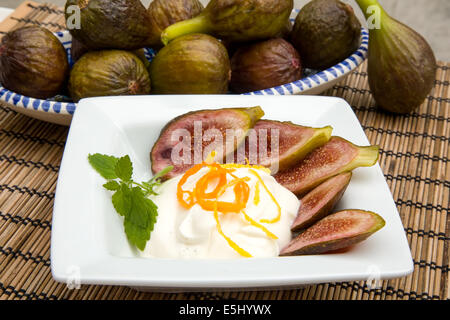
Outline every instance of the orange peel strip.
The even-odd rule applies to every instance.
[[[278,239],[278,237],[262,225],[257,222],[245,213],[245,211],[241,211],[244,216],[244,217],[251,225],[260,229],[264,232],[266,233],[266,235],[272,239]]]
[[[278,222],[280,220],[281,216],[281,208],[280,206],[271,192],[270,192],[260,176],[255,170],[251,169],[249,169],[249,172],[256,176],[260,183],[261,183],[265,190],[271,198],[274,203],[276,204],[278,211],[278,212],[277,216],[273,219],[261,219],[260,222],[263,223],[269,223],[269,224]]]
[[[227,236],[226,236],[222,230],[220,223],[217,208],[217,204],[214,209],[214,217],[216,221],[216,227],[218,231],[227,242],[231,248],[232,248],[242,256],[245,257],[252,257],[252,255],[245,250],[240,247],[233,241]]]

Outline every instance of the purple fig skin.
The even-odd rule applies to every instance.
[[[342,197],[352,177],[352,172],[348,172],[336,176],[327,180],[312,190],[301,199],[301,204],[296,218],[291,227],[291,231],[298,231],[307,228],[328,215],[339,201]]]
[[[326,144],[321,147],[314,150],[294,167],[288,170],[278,173],[274,176],[278,183],[279,183],[298,196],[302,196],[324,181],[338,174],[351,171],[355,168],[365,166],[365,167],[372,166],[377,162],[379,155],[379,146],[359,147],[340,137],[332,137]]]
[[[0,83],[6,88],[17,93],[27,96],[40,99],[45,99],[50,98],[61,92],[66,82],[69,72],[69,67],[67,55],[63,46],[53,33],[44,28],[36,26],[30,26],[17,29],[8,33],[4,36],[0,45]]]
[[[281,256],[304,255],[308,255],[319,254],[341,249],[354,245],[361,242],[366,239],[385,225],[385,220],[373,211],[353,210],[346,210],[335,213],[326,217],[307,229],[290,242],[280,253]]]
[[[211,129],[217,129],[221,132],[224,144],[222,145],[224,158],[230,147],[226,143],[226,129],[241,130],[241,135],[237,136],[237,142],[231,146],[233,153],[238,145],[243,142],[247,133],[264,114],[263,110],[258,106],[250,108],[229,108],[213,110],[203,110],[191,112],[184,114],[173,119],[163,128],[157,141],[154,145],[150,153],[152,172],[156,173],[170,165],[174,166],[173,170],[163,177],[169,179],[180,175],[199,162],[195,162],[194,149],[199,146],[194,146],[194,128],[195,122],[201,122],[202,126],[202,138],[206,130]],[[174,148],[181,143],[179,140],[172,141],[172,135],[175,131],[180,129],[189,131],[191,142],[191,159],[190,163],[185,163],[175,164],[172,160],[172,153]],[[202,154],[207,146],[214,142],[214,137],[211,142],[202,140],[200,148]],[[201,158],[200,162],[206,159]],[[216,160],[221,161],[224,159],[217,159]],[[213,151],[219,152],[218,149]]]
[[[232,68],[230,87],[233,92],[240,93],[251,92],[278,86],[298,80],[302,78],[302,70],[300,56],[296,49],[288,42],[281,38],[276,38],[242,47],[234,54],[231,60],[231,70]]]
[[[372,12],[368,7],[377,8],[380,12],[380,28],[369,28],[368,75],[369,85],[373,96],[379,107],[389,112],[400,114],[407,114],[418,108],[424,101],[434,86],[434,81],[436,77],[437,65],[436,59],[432,49],[426,40],[414,30],[388,15],[376,0],[356,0],[368,20]]]
[[[290,122],[286,122],[270,120],[259,120],[253,128],[256,134],[251,138],[247,137],[245,143],[245,159],[239,159],[235,156],[234,163],[244,163],[248,160],[251,165],[260,165],[271,169],[272,174],[288,169],[296,164],[300,161],[309,153],[314,149],[323,145],[330,139],[332,131],[332,127],[328,126],[323,128],[314,128],[297,125]],[[267,135],[267,158],[259,159],[259,151],[260,135],[264,136]],[[272,154],[271,145],[272,140],[275,139],[272,135],[273,132],[278,132],[278,153]]]
[[[145,47],[149,45],[149,40],[151,29],[148,12],[140,0],[66,0],[65,10],[66,23],[72,36],[81,41],[92,50],[105,49],[112,49],[133,50]],[[68,23],[72,18],[73,12],[68,8],[75,8],[76,6],[79,10],[80,28],[75,27]]]
[[[291,35],[291,41],[294,46],[299,52],[305,67],[319,70],[323,70],[336,64],[346,59],[354,52],[358,49],[360,43],[361,25],[351,6],[340,1],[336,0],[314,0],[308,2],[300,11],[296,18]]]
[[[70,51],[72,59],[72,60],[74,63],[80,59],[84,54],[90,51],[91,50],[80,41],[75,38],[72,38],[72,42]]]

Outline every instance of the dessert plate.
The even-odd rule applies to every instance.
[[[404,276],[412,272],[413,266],[411,254],[398,211],[379,165],[355,170],[350,184],[336,209],[359,209],[375,211],[387,221],[385,227],[365,241],[344,252],[339,253],[304,256],[264,258],[246,258],[230,260],[185,260],[150,258],[140,258],[129,244],[124,233],[121,218],[115,211],[111,203],[111,193],[102,188],[104,181],[90,166],[87,160],[88,153],[101,153],[117,156],[130,155],[134,168],[134,180],[141,181],[151,177],[149,153],[165,124],[173,118],[190,111],[216,108],[262,106],[266,119],[289,121],[302,125],[317,127],[331,125],[334,129],[333,134],[345,138],[358,145],[369,145],[369,141],[351,107],[342,99],[330,97],[309,96],[188,95],[184,96],[145,96],[90,98],[81,101],[74,115],[64,153],[58,180],[53,215],[51,243],[51,266],[53,277],[60,282],[77,282],[83,284],[125,285],[145,290],[166,291],[223,290],[227,289],[244,290],[268,288],[295,287],[314,283],[385,279]]]

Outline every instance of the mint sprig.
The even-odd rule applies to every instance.
[[[130,243],[136,246],[139,250],[143,251],[154,227],[158,213],[157,208],[153,201],[148,198],[149,195],[158,195],[154,188],[161,184],[161,178],[173,169],[171,165],[158,173],[148,181],[139,183],[132,180],[133,166],[129,156],[127,155],[120,158],[96,153],[88,156],[88,160],[91,165],[101,176],[108,181],[102,186],[109,191],[113,191],[112,200],[113,205],[118,214],[124,217],[124,229]]]

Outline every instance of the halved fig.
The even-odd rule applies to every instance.
[[[237,151],[234,162],[243,163],[248,160],[250,164],[258,164],[270,168],[273,174],[288,169],[297,163],[313,150],[323,145],[330,139],[332,131],[332,127],[314,128],[297,125],[290,122],[285,122],[269,120],[259,120],[246,137],[245,146],[245,158]]]
[[[374,212],[359,210],[344,210],[328,216],[318,222],[306,230],[295,238],[281,251],[280,255],[284,256],[295,255],[304,255],[319,254],[345,248],[358,243],[366,239],[385,225],[384,219]]]
[[[365,147],[357,146],[346,140],[340,137],[333,137],[324,145],[314,150],[295,166],[288,170],[278,173],[274,176],[277,181],[292,192],[298,196],[302,196],[326,180],[338,174],[351,171],[358,167],[367,167],[372,166],[377,162],[379,155],[379,146],[369,146]]]
[[[351,172],[347,172],[338,175],[327,180],[305,195],[301,200],[301,204],[296,218],[291,227],[292,232],[307,228],[330,213],[338,202],[342,197],[351,179],[352,174]]]
[[[163,128],[157,141],[154,145],[150,154],[152,165],[152,171],[155,173],[170,165],[175,167],[165,178],[171,178],[181,174],[194,165],[202,162],[212,151],[216,152],[215,161],[222,162],[229,153],[233,153],[236,149],[245,139],[247,133],[264,114],[263,110],[259,106],[248,108],[229,108],[213,110],[204,110],[192,112],[179,116],[172,120]]]

